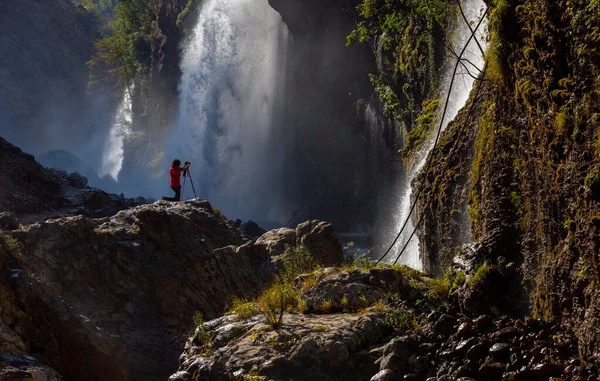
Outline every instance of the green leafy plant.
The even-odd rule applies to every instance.
[[[260,309],[259,308],[254,301],[248,300],[244,298],[237,298],[237,297],[233,299],[232,306],[229,313],[236,315],[238,319],[243,319],[254,316],[260,313]]]
[[[406,305],[404,300],[400,299],[399,296],[394,296],[390,298],[389,307],[385,311],[383,316],[380,320],[380,324],[387,326],[394,330],[399,335],[403,335],[410,333],[417,332],[420,328],[419,320],[413,310]]]
[[[348,308],[349,304],[349,299],[344,295],[341,300],[340,302],[343,308]]]
[[[258,299],[257,303],[261,312],[264,316],[267,323],[273,328],[278,328],[282,323],[284,312],[291,306],[292,308],[297,306],[298,302],[298,296],[291,283],[283,280],[279,280],[265,291],[263,293]]]
[[[316,262],[306,247],[301,245],[295,246],[287,245],[283,258],[283,269],[282,278],[291,282],[296,277],[301,274],[311,273],[320,267],[320,263]]]
[[[486,280],[491,271],[492,271],[496,268],[494,266],[488,263],[484,263],[483,265],[479,266],[471,277],[468,282],[468,287],[475,289],[479,288]]]
[[[332,304],[331,300],[324,300],[322,303],[321,308],[324,313],[328,313],[332,312]]]
[[[209,345],[211,337],[211,333],[205,325],[204,322],[202,313],[197,310],[193,318],[194,323],[198,329],[197,335],[196,337],[201,345],[205,346]]]
[[[114,19],[108,25],[106,35],[95,43],[96,52],[88,64],[91,70],[92,85],[105,76],[118,82],[121,91],[127,91],[131,94],[132,85],[135,79],[149,70],[151,55],[151,45],[156,33],[154,10],[151,0],[122,0],[116,5]]]

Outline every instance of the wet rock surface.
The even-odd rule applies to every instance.
[[[442,315],[418,333],[401,339],[415,343],[416,349],[407,352],[406,346],[397,347],[394,340],[385,347],[390,349],[387,356],[402,358],[417,356],[414,361],[380,361],[380,372],[370,380],[376,380],[387,374],[395,374],[397,379],[432,380],[548,380],[554,377],[558,380],[563,379],[591,380],[596,379],[598,370],[596,366],[589,364],[584,365],[578,360],[577,343],[575,338],[561,330],[559,326],[529,318],[523,321],[505,317],[494,319],[488,316],[481,316],[473,319],[463,316]],[[467,334],[463,333],[465,324],[474,328]],[[490,322],[490,326],[477,324],[483,321]]]

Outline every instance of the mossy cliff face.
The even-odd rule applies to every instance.
[[[590,358],[598,353],[598,332],[594,329],[600,322],[598,285],[600,272],[598,265],[600,246],[600,54],[600,2],[577,0],[548,1],[544,0],[518,2],[504,0],[492,2],[490,50],[487,54],[488,67],[480,97],[475,102],[471,121],[460,136],[467,114],[465,109],[446,132],[439,152],[434,154],[434,170],[425,179],[431,193],[420,202],[420,210],[426,213],[422,239],[426,246],[429,269],[438,272],[451,261],[457,227],[451,220],[467,212],[470,219],[473,238],[483,243],[491,261],[501,256],[521,264],[526,306],[522,311],[549,320],[561,321],[577,333],[582,358]],[[460,135],[459,149],[450,157],[445,156]]]

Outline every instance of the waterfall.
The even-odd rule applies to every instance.
[[[450,95],[447,112],[441,125],[442,131],[455,118],[458,112],[466,103],[475,81],[469,72],[476,77],[484,65],[484,58],[475,40],[471,40],[463,56],[468,61],[464,61],[466,67],[460,66]],[[396,209],[393,214],[392,232],[387,234],[390,244],[407,219],[413,202],[413,191],[412,182],[425,165],[428,154],[435,144],[435,133],[430,138],[416,154],[412,163],[406,170],[406,175],[399,185],[398,199],[395,203]],[[422,262],[418,238],[416,234],[407,242],[414,229],[414,223],[415,213],[413,212],[400,238],[391,251],[390,262],[395,261],[406,244],[405,251],[397,262],[417,269],[422,270]],[[483,14],[486,4],[481,0],[465,0],[461,3],[467,19],[473,29]],[[459,13],[452,43],[454,50],[458,55],[469,39],[471,32]],[[448,59],[449,63],[443,70],[440,96],[443,104],[447,98],[456,57],[449,54]],[[476,36],[483,49],[487,48],[486,36],[487,22],[485,19],[477,30]]]
[[[279,14],[270,7],[267,0],[207,0],[201,6],[198,19],[191,35],[184,45],[181,69],[179,121],[170,141],[166,159],[192,160],[191,172],[199,197],[209,200],[229,216],[245,219],[284,220],[289,214],[278,191],[282,188],[282,174],[285,155],[285,136],[281,121],[284,94],[286,54],[288,31]],[[186,190],[184,198],[192,197]]]
[[[121,170],[124,156],[123,139],[125,134],[130,130],[132,121],[131,98],[129,91],[125,91],[123,98],[120,102],[112,125],[103,147],[102,158],[100,168],[98,172],[99,177],[101,178],[107,175],[111,176],[116,181],[118,181],[118,176]]]

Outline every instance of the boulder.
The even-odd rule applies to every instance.
[[[319,282],[316,286],[305,292],[301,297],[310,311],[327,313],[347,309],[358,310],[368,307],[383,297],[384,293],[382,289],[359,282],[341,282],[332,279]]]
[[[195,339],[199,330],[187,341],[184,352],[180,359],[180,367],[168,380],[173,381],[235,380],[246,379],[283,380],[295,379],[354,380],[370,379],[378,370],[374,363],[362,363],[363,353],[367,351],[371,344],[381,339],[384,329],[377,322],[380,317],[378,313],[367,313],[361,316],[348,314],[338,315],[318,315],[306,316],[295,314],[284,314],[283,326],[274,331],[264,324],[262,315],[238,321],[227,317],[205,323],[204,329],[208,331],[210,339],[206,341]]]
[[[265,233],[257,239],[254,245],[260,250],[265,252],[266,255],[271,256],[276,256],[284,253],[287,245],[295,246],[296,242],[296,229],[280,228]]]
[[[24,248],[18,257],[7,252],[0,255],[7,262],[0,273],[11,286],[2,287],[0,316],[23,340],[26,346],[32,345],[56,369],[73,379],[124,381],[132,379],[164,380],[177,369],[177,361],[196,312],[208,319],[219,317],[234,296],[252,298],[274,279],[275,269],[267,258],[258,256],[251,245],[239,248],[243,242],[239,232],[228,224],[206,201],[195,200],[175,203],[161,201],[121,211],[111,218],[94,219],[81,216],[61,218],[34,223],[12,233]],[[23,270],[10,273],[11,268]]]
[[[69,185],[77,189],[83,189],[87,187],[88,183],[88,179],[77,172],[74,172],[67,176],[67,180]]]
[[[264,234],[266,231],[262,228],[255,222],[251,220],[241,224],[240,227],[245,233],[246,235],[250,237],[257,238]]]
[[[323,266],[334,266],[343,263],[343,249],[335,231],[330,223],[316,220],[311,220],[298,225],[296,229],[296,244],[305,246],[314,258],[318,260]]]

